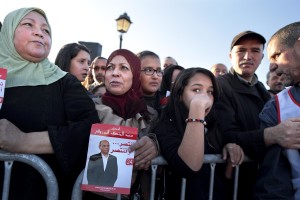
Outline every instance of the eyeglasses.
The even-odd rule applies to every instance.
[[[91,69],[94,69],[96,71],[100,70],[100,69],[105,71],[106,70],[106,66],[94,66],[96,67],[91,67]]]
[[[151,76],[154,75],[155,71],[156,72],[157,76],[162,77],[163,75],[163,71],[160,69],[155,70],[152,68],[148,67],[142,70],[140,71],[142,71],[147,75]]]

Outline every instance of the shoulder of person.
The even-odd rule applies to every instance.
[[[161,130],[175,130],[177,131],[176,126],[174,119],[172,119],[168,113],[165,113],[159,120],[156,126],[155,131],[159,129],[160,131],[158,132],[161,132]],[[163,132],[165,131],[163,131],[162,134],[164,134]]]
[[[259,92],[261,96],[266,102],[271,99],[271,97],[270,93],[266,88],[262,82],[258,81],[256,85],[258,86],[256,87]]]
[[[118,158],[117,157],[111,154],[109,154],[109,158],[110,157],[114,159]]]
[[[96,101],[94,101],[96,110],[97,110],[99,118],[101,123],[105,123],[109,122],[108,119],[109,117],[110,119],[114,116],[112,108],[111,108],[108,106],[103,104],[101,98],[100,98]],[[115,116],[117,116],[116,114]]]
[[[234,81],[236,80],[234,79],[238,79],[237,77],[230,73],[228,73],[221,76],[218,76],[216,79],[220,86],[220,87],[224,87],[224,83],[225,85],[225,86],[233,82]]]
[[[114,113],[111,107],[108,106],[103,104],[101,98],[100,98],[98,102],[95,105],[96,111],[97,109],[98,116],[100,120],[100,123],[105,124],[112,124],[125,126],[134,127],[139,127],[141,115],[139,113],[134,117],[126,120]]]
[[[102,104],[101,97],[96,96],[93,94],[89,92],[88,93],[90,97],[96,105],[98,104]]]
[[[257,83],[259,86],[263,88],[267,91],[267,90],[264,84],[259,80],[258,79]]]
[[[91,161],[95,161],[102,158],[102,157],[101,153],[97,153],[99,154],[95,154],[91,156],[90,156],[89,160]]]
[[[233,85],[236,84],[240,84],[237,82],[239,82],[238,78],[233,75],[234,74],[228,73],[227,74],[220,76],[219,75],[216,79],[218,83],[220,91],[220,93],[224,93],[229,94],[229,91],[233,91]]]
[[[257,84],[259,88],[260,89],[264,91],[269,93],[267,89],[264,84],[260,81],[258,81]]]
[[[67,74],[60,79],[58,79],[64,83],[77,83],[81,84],[79,80],[73,75],[69,73],[65,73]]]
[[[149,113],[150,119],[152,121],[157,119],[158,117],[158,112],[152,107],[147,105],[147,109]]]
[[[56,81],[60,86],[62,90],[69,88],[69,89],[71,88],[75,88],[83,91],[86,92],[86,90],[79,80],[73,75],[69,73],[65,73],[67,74],[61,78],[57,81]]]

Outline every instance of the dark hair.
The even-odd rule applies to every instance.
[[[72,59],[78,55],[78,54],[81,50],[85,51],[90,54],[90,51],[85,45],[77,43],[71,43],[64,45],[60,50],[55,60],[55,64],[63,70],[63,71],[70,72],[70,64]]]
[[[213,92],[214,100],[214,104],[219,98],[220,93],[218,84],[215,77],[212,72],[203,68],[197,67],[195,68],[190,68],[182,70],[177,77],[175,82],[171,90],[171,93],[168,105],[163,112],[161,120],[166,117],[171,118],[174,122],[179,133],[183,134],[185,132],[186,124],[185,120],[188,116],[189,111],[184,104],[181,99],[184,90],[188,83],[191,78],[200,73],[205,75],[210,78],[212,82],[214,93]],[[207,138],[210,144],[218,151],[220,151],[222,147],[222,139],[221,135],[217,130],[215,120],[214,105],[210,112],[206,117],[207,125],[208,131],[209,129],[209,134],[207,134]]]
[[[168,56],[164,59],[171,59],[175,61],[176,65],[178,65],[178,62],[173,58],[174,57]]]
[[[176,123],[180,132],[184,132],[185,128],[185,120],[188,116],[188,110],[183,103],[181,99],[184,89],[187,85],[190,79],[194,76],[199,73],[203,74],[209,77],[212,82],[214,91],[213,95],[214,97],[214,102],[216,102],[219,98],[219,88],[216,80],[214,74],[210,71],[206,69],[198,67],[194,67],[196,68],[189,68],[181,71],[178,75],[174,84],[172,88],[170,97],[169,102],[166,108],[166,112],[168,112],[169,113],[171,118],[176,121]]]
[[[94,63],[98,60],[100,59],[107,60],[107,58],[100,56],[96,56],[92,62]]]
[[[102,59],[107,61],[107,58],[100,56],[96,56],[92,62],[90,66],[91,67],[93,67],[95,64],[97,60]]]
[[[176,69],[181,71],[184,70],[184,67],[177,65],[170,65],[169,67],[164,70],[164,72],[160,88],[160,90],[163,96],[165,96],[167,91],[170,91],[171,89],[172,82],[172,78],[174,70],[176,70]]]
[[[147,56],[152,56],[157,58],[160,59],[158,55],[157,54],[153,52],[148,50],[146,50],[139,52],[137,55],[137,57],[141,60]]]
[[[269,41],[268,44],[272,41],[276,39],[279,43],[280,44],[281,44],[288,47],[292,47],[299,38],[300,36],[300,22],[295,22],[288,25],[287,25],[280,29],[274,34],[273,35]]]
[[[105,139],[104,139],[100,141],[99,144],[100,146],[103,141],[107,141],[109,144],[109,141]]]

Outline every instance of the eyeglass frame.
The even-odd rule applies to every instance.
[[[155,72],[158,77],[162,77],[164,73],[164,71],[160,69],[156,69],[155,71],[152,67],[146,67],[140,71],[144,72],[145,75],[152,76],[154,75]],[[153,71],[152,74],[147,74],[147,72],[150,72]],[[149,70],[151,71],[146,71]]]

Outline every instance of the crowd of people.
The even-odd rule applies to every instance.
[[[167,199],[180,199],[181,178],[187,179],[185,200],[202,200],[209,198],[210,166],[203,164],[204,154],[221,154],[226,163],[216,165],[213,199],[232,199],[233,193],[234,167],[240,166],[239,183],[237,198],[242,200],[285,199],[300,199],[300,87],[300,22],[291,23],[277,31],[268,41],[259,33],[248,30],[238,33],[233,37],[229,50],[230,68],[219,62],[209,69],[198,67],[181,66],[173,57],[166,57],[163,64],[155,52],[147,50],[136,53],[126,49],[115,50],[106,58],[99,55],[92,61],[90,51],[85,45],[77,43],[65,44],[58,53],[54,64],[48,60],[52,42],[52,31],[46,15],[42,9],[33,7],[14,10],[4,19],[0,34],[0,66],[7,69],[5,95],[0,113],[0,149],[8,152],[34,154],[42,158],[53,170],[58,180],[59,199],[71,199],[71,194],[76,178],[85,167],[89,137],[92,124],[99,123],[120,125],[138,128],[138,140],[129,147],[129,152],[134,152],[134,163],[130,195],[122,195],[122,199],[149,199],[151,176],[150,170],[151,160],[161,154],[169,165],[160,169],[157,181],[163,181],[162,188],[158,187],[156,197]],[[15,163],[12,172],[9,199],[46,199],[46,187],[41,176],[33,169],[23,163]],[[268,91],[255,73],[264,57],[263,50],[266,46],[271,69],[267,75]],[[83,199],[90,200],[104,200],[117,198],[112,194],[104,193],[84,192]],[[90,165],[102,165],[102,153],[89,157]],[[105,150],[105,159],[113,159],[113,155],[108,154],[109,144],[106,140],[99,144],[99,148]],[[0,164],[0,191],[2,192],[4,172],[3,162]],[[98,182],[97,171],[92,171],[88,181]],[[246,155],[252,162],[243,162]],[[115,176],[112,183],[116,181],[118,173],[114,172]]]

